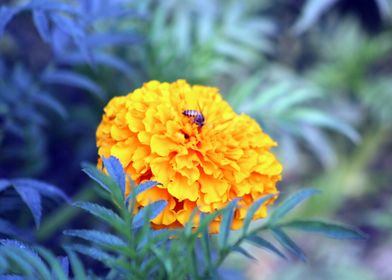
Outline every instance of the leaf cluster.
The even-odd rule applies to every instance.
[[[135,6],[140,11],[148,13],[149,21],[141,26],[142,33],[146,36],[142,49],[138,46],[131,48],[132,54],[137,53],[138,62],[147,76],[141,79],[156,79],[164,81],[172,81],[179,78],[184,78],[193,83],[209,83],[218,81],[222,79],[238,79],[238,73],[243,73],[255,68],[257,64],[263,61],[264,55],[272,51],[272,43],[269,37],[275,30],[275,25],[270,18],[257,16],[259,11],[253,10],[245,2],[216,0],[212,1],[192,1],[183,2],[173,1],[153,1],[141,2]]]
[[[271,195],[262,197],[251,206],[247,214],[242,227],[234,239],[231,224],[238,200],[234,200],[225,208],[211,214],[201,216],[199,223],[195,226],[193,217],[198,213],[196,209],[184,228],[156,230],[151,227],[150,220],[158,216],[166,206],[167,201],[156,201],[141,209],[135,209],[135,200],[138,194],[160,183],[149,181],[133,187],[128,197],[123,197],[127,179],[120,162],[115,158],[111,157],[103,160],[108,176],[90,165],[85,165],[83,171],[99,184],[103,196],[113,203],[112,208],[89,202],[76,202],[73,206],[84,210],[111,227],[111,232],[92,229],[75,229],[63,231],[65,235],[74,238],[72,243],[64,244],[65,257],[56,257],[46,249],[38,246],[29,246],[14,240],[2,240],[0,247],[0,272],[4,275],[18,275],[38,279],[67,279],[72,275],[77,279],[94,279],[98,278],[113,279],[215,279],[223,277],[221,267],[226,258],[233,252],[238,252],[250,258],[255,258],[242,246],[247,242],[284,258],[288,255],[281,248],[300,259],[305,261],[305,254],[285,231],[289,229],[318,233],[331,238],[348,239],[364,239],[363,234],[349,227],[318,221],[307,221],[297,220],[285,222],[283,218],[302,202],[318,192],[311,189],[306,189],[297,193],[279,205],[264,224],[254,228],[249,227],[253,216],[261,205],[271,198]],[[107,269],[104,275],[85,268],[78,255],[84,255],[92,258]],[[221,219],[220,231],[216,236],[209,234],[209,224],[218,217]],[[280,247],[265,238],[265,232],[271,232],[275,241]]]

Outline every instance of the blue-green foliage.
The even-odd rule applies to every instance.
[[[118,51],[133,44],[137,44],[143,41],[132,26],[132,22],[143,20],[141,14],[120,1],[98,1],[94,0],[66,1],[33,0],[22,3],[8,4],[0,4],[0,77],[0,145],[9,147],[0,156],[0,164],[8,166],[0,171],[0,176],[9,176],[17,167],[23,176],[32,176],[46,172],[53,167],[52,156],[48,151],[54,140],[47,133],[47,127],[61,125],[74,120],[76,106],[69,106],[69,102],[75,102],[70,97],[62,96],[62,92],[70,91],[65,95],[87,92],[93,94],[88,97],[89,106],[85,103],[83,110],[95,109],[91,103],[96,105],[107,98],[107,91],[90,76],[100,75],[99,71],[113,71],[116,75],[119,71],[124,78],[132,76],[132,67],[120,57]],[[26,46],[21,42],[18,33],[11,28],[13,23],[27,26],[26,33],[35,36],[31,45]],[[86,125],[92,128],[97,120],[89,121]],[[76,111],[76,113],[92,115],[92,111],[84,112]],[[78,131],[74,128],[69,128],[71,134]],[[88,119],[82,115],[82,122]],[[51,111],[61,117],[53,116]],[[126,23],[120,26],[119,22]]]
[[[95,278],[116,279],[183,279],[189,277],[196,279],[214,278],[225,275],[225,271],[220,269],[222,263],[231,252],[238,252],[249,258],[255,259],[242,245],[245,241],[286,259],[286,255],[278,247],[264,237],[264,231],[271,231],[277,242],[286,250],[301,260],[305,260],[305,255],[295,242],[285,233],[285,229],[294,229],[323,234],[328,237],[343,239],[365,239],[363,234],[351,228],[319,221],[281,221],[294,208],[317,191],[308,189],[299,192],[280,204],[265,223],[258,227],[250,229],[249,224],[258,208],[272,196],[266,196],[255,202],[251,207],[240,235],[233,239],[230,228],[238,200],[233,200],[227,207],[212,214],[202,215],[199,226],[194,227],[192,218],[183,229],[153,230],[149,221],[161,213],[166,205],[166,201],[158,201],[138,210],[138,214],[134,214],[136,195],[157,185],[157,182],[146,182],[133,189],[126,201],[123,196],[125,177],[124,171],[120,169],[118,159],[110,156],[104,163],[110,175],[106,175],[91,166],[86,165],[83,170],[95,180],[105,193],[104,197],[112,202],[112,208],[89,202],[77,202],[73,205],[84,210],[111,226],[112,232],[90,229],[80,229],[66,230],[62,232],[67,236],[79,239],[63,245],[66,257],[57,257],[45,248],[34,245],[30,246],[15,240],[0,240],[0,276],[24,276],[36,279],[70,279],[72,275],[78,279],[87,279],[88,275]],[[88,256],[101,263],[109,270],[104,274],[86,269],[78,254]],[[215,236],[209,234],[209,225],[217,216],[221,216],[220,232],[215,243]],[[40,191],[43,186],[29,181],[31,188]],[[4,180],[0,184],[3,190],[12,183]],[[49,187],[49,193],[57,193],[56,189]],[[19,185],[15,179],[12,184]]]
[[[42,207],[41,196],[45,196],[54,199],[61,199],[69,202],[70,200],[66,194],[61,190],[50,184],[36,180],[30,179],[19,178],[17,179],[0,179],[0,192],[4,192],[6,189],[13,188],[18,194],[23,201],[27,206],[32,214],[34,219],[34,222],[37,228],[39,227],[41,221],[42,211]],[[29,233],[24,231],[13,225],[13,221],[7,221],[1,218],[0,219],[0,234],[3,234],[18,237],[18,235],[22,239],[32,239]],[[3,214],[0,208],[0,215]]]

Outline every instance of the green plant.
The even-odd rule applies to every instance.
[[[70,276],[67,263],[71,262],[72,273],[76,279],[86,279],[88,273],[94,278],[117,279],[146,279],[152,277],[156,279],[200,279],[225,277],[221,266],[229,254],[238,252],[252,259],[254,257],[242,247],[244,242],[249,242],[260,248],[268,250],[285,259],[284,253],[264,237],[265,231],[270,231],[277,242],[291,254],[305,261],[305,255],[295,242],[285,233],[286,229],[292,229],[318,233],[328,237],[342,239],[364,239],[363,234],[349,227],[318,221],[301,220],[285,221],[286,215],[303,201],[315,194],[316,190],[306,189],[297,193],[279,205],[264,224],[250,229],[250,223],[255,212],[272,195],[261,198],[250,207],[243,225],[234,241],[230,227],[237,200],[233,200],[227,207],[214,213],[203,216],[197,226],[190,220],[184,228],[155,230],[151,228],[149,221],[160,213],[166,205],[166,201],[158,201],[134,212],[135,199],[138,194],[158,184],[157,182],[147,181],[134,188],[128,197],[124,197],[125,180],[126,176],[118,160],[112,157],[103,161],[110,176],[102,173],[93,166],[86,164],[83,170],[102,187],[100,192],[103,197],[112,203],[113,209],[95,203],[85,202],[75,202],[74,206],[82,209],[109,225],[110,231],[83,229],[66,230],[63,234],[83,240],[65,244],[64,248],[68,257],[57,258],[48,250],[38,246],[29,246],[14,240],[2,240],[0,248],[0,273],[5,274],[23,275],[37,279],[50,279],[54,278],[65,279]],[[103,275],[96,274],[84,266],[74,252],[91,257],[108,269]],[[220,233],[216,236],[209,235],[209,223],[221,215]]]

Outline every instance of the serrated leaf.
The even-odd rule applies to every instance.
[[[125,190],[125,183],[126,183],[125,179],[125,175],[123,167],[118,159],[112,156],[108,158],[103,157],[102,159],[105,167],[109,174],[115,181],[117,184],[121,189],[122,198],[124,198]]]
[[[256,235],[250,235],[252,236],[248,236],[244,239],[259,247],[263,249],[266,249],[274,253],[280,257],[284,259],[287,259],[285,255],[278,250],[273,244],[261,237]]]
[[[73,251],[68,248],[64,248],[65,252],[66,251],[69,258],[70,264],[71,262],[71,267],[73,274],[75,277],[75,279],[83,280],[87,280],[86,272],[82,263],[78,257]]]
[[[18,179],[14,179],[12,180],[12,184],[22,186],[33,189],[37,191],[42,195],[47,197],[56,198],[56,197],[61,198],[66,201],[70,203],[70,198],[60,189],[48,183],[32,179],[26,178],[20,178]]]
[[[124,222],[120,217],[119,215],[114,212],[110,209],[104,207],[97,204],[86,202],[76,202],[72,205],[79,208],[80,208],[86,211],[108,223],[118,230],[124,227]]]
[[[116,259],[111,255],[97,248],[87,246],[79,244],[73,244],[65,247],[68,248],[74,251],[90,257],[106,264],[107,265],[114,263],[115,263]]]
[[[33,273],[35,272],[32,266],[29,262],[27,262],[22,258],[17,250],[18,249],[12,250],[9,249],[11,248],[1,248],[1,245],[0,247],[0,251],[4,257],[5,257],[13,262],[13,266],[17,268],[21,273],[22,274],[26,276],[30,279],[33,279],[37,276]]]
[[[135,195],[136,196],[145,191],[154,187],[161,183],[154,181],[147,181],[138,185],[133,191]]]
[[[68,271],[66,272],[64,271],[61,263],[59,259],[52,253],[48,250],[42,247],[36,247],[36,249],[39,253],[46,261],[50,265],[52,272],[52,277],[50,278],[49,279],[68,280]]]
[[[33,189],[17,183],[13,182],[14,187],[22,199],[23,200],[30,210],[33,216],[35,224],[37,228],[39,227],[42,213],[41,198],[39,192]]]
[[[273,235],[278,242],[285,248],[304,262],[306,262],[306,258],[304,253],[303,252],[293,240],[289,238],[290,237],[279,228],[271,228]]]
[[[247,231],[252,220],[254,215],[264,203],[271,199],[271,198],[275,195],[271,194],[262,197],[255,202],[250,206],[248,210],[245,218],[243,224],[243,233],[244,235]]]
[[[62,233],[69,236],[71,236],[80,238],[105,246],[126,246],[126,244],[123,240],[116,236],[111,234],[100,231],[92,230],[66,230]]]
[[[305,200],[317,193],[319,193],[319,191],[314,189],[306,189],[298,192],[293,195],[286,200],[281,203],[270,216],[269,223],[274,224],[280,220],[282,218],[289,212],[298,205]]]
[[[16,240],[1,240],[0,243],[4,246],[6,255],[10,258],[16,263],[18,268],[22,270],[26,276],[33,275],[37,278],[39,274],[43,279],[51,279],[50,274],[46,266],[42,260],[34,250],[28,246]]]
[[[317,233],[321,234],[330,238],[341,239],[354,239],[363,240],[367,238],[365,234],[355,229],[342,225],[335,224],[319,221],[297,220],[280,225],[280,227],[285,227],[303,231]]]
[[[62,84],[64,85],[77,87],[88,91],[95,94],[98,98],[103,99],[105,94],[100,86],[86,76],[71,71],[61,70],[53,70],[51,71],[46,71],[42,77],[42,81],[49,83]]]
[[[234,199],[236,200],[231,201],[229,205],[225,207],[225,208],[222,213],[222,220],[220,224],[220,227],[218,236],[219,244],[221,248],[225,248],[227,245],[227,243],[230,231],[235,209],[237,205],[238,199]]]
[[[151,220],[155,218],[157,216],[165,209],[167,205],[167,201],[163,200],[160,200],[149,204],[141,209],[139,211],[133,218],[132,224],[132,228],[136,229],[137,228],[141,227],[146,219],[147,214],[148,215],[148,219]]]
[[[103,189],[109,193],[112,193],[110,186],[110,184],[114,184],[116,183],[112,179],[101,172],[94,166],[90,164],[83,164],[82,167],[82,171],[86,173],[89,177],[99,184]]]
[[[258,260],[256,258],[243,248],[240,246],[236,246],[232,248],[233,251],[238,252],[250,259],[254,260]]]

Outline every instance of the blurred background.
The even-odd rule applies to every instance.
[[[34,178],[57,186],[75,199],[94,200],[94,191],[89,180],[79,169],[82,161],[96,162],[95,130],[100,120],[103,108],[111,97],[126,94],[149,80],[172,81],[182,78],[194,83],[217,86],[238,113],[244,112],[255,118],[280,144],[275,150],[284,166],[284,179],[279,188],[285,195],[305,186],[319,188],[323,192],[295,213],[300,217],[317,217],[349,224],[360,228],[370,236],[367,242],[339,242],[293,235],[308,254],[308,262],[304,264],[296,260],[285,262],[270,254],[252,249],[260,260],[256,262],[233,256],[225,265],[242,270],[245,279],[287,280],[292,279],[392,279],[392,137],[392,1],[388,0],[220,0],[153,1],[101,0],[14,1],[1,0],[0,9],[0,178]],[[82,214],[63,205],[44,201],[45,214],[40,228],[32,239],[56,250],[61,230],[83,223]],[[0,196],[0,217],[17,217],[12,222],[25,229],[33,228],[33,222],[23,204],[14,193],[8,191]]]

